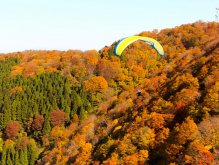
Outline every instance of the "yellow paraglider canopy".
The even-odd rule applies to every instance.
[[[144,41],[152,47],[157,51],[159,55],[164,56],[164,52],[163,48],[159,42],[154,39],[149,37],[137,36],[131,36],[123,39],[119,42],[117,44],[114,49],[114,53],[118,56],[121,56],[122,53],[127,46],[134,42],[138,40],[140,40]]]

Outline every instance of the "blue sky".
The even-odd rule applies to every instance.
[[[0,53],[4,53],[17,51],[45,49],[46,50],[66,50],[70,49],[85,50],[94,49],[98,50],[107,45],[111,45],[113,42],[130,35],[137,34],[143,31],[150,31],[154,29],[158,29],[169,28],[181,25],[181,24],[190,23],[200,20],[205,21],[215,21],[216,7],[219,7],[219,0],[164,0],[80,0],[0,0]]]

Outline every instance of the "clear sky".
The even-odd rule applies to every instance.
[[[137,34],[143,31],[150,31],[154,29],[158,29],[169,28],[181,25],[181,24],[190,23],[200,20],[205,21],[215,21],[216,7],[219,7],[219,0],[0,0],[0,53],[4,53],[16,51],[44,49],[49,50],[53,49],[60,50],[76,49],[81,50],[96,49],[98,50],[102,48],[106,45],[111,45],[113,42],[130,35]]]

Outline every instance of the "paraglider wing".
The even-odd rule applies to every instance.
[[[163,56],[164,54],[163,48],[160,44],[159,42],[154,39],[149,37],[137,36],[131,36],[123,39],[119,42],[117,44],[114,49],[114,53],[118,56],[121,56],[122,53],[127,46],[134,42],[138,40],[140,40],[144,41],[152,47],[157,51],[159,55]]]

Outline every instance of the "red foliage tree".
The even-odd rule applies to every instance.
[[[66,120],[66,113],[62,111],[61,112],[58,108],[57,110],[52,111],[50,115],[51,124],[54,126],[60,126],[64,125],[64,124]]]
[[[18,134],[20,129],[20,125],[18,121],[12,121],[8,122],[8,123],[5,130],[6,132],[7,137],[10,139],[16,137]]]
[[[39,131],[42,130],[44,121],[44,117],[41,115],[40,115],[36,116],[36,117],[33,121],[31,125],[31,129],[35,131]]]

